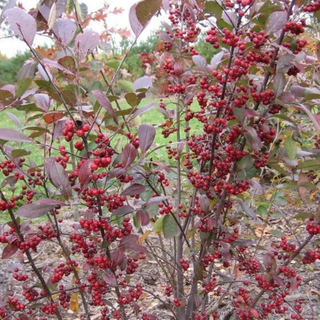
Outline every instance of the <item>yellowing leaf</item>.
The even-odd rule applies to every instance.
[[[79,294],[80,293],[76,292],[71,295],[70,303],[70,307],[69,309],[74,312],[78,313],[80,309],[79,304],[78,298]]]
[[[138,244],[142,244],[148,237],[152,232],[153,231],[149,230],[147,231],[139,238],[138,243]]]

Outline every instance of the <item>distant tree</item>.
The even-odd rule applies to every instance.
[[[19,53],[15,56],[11,58],[8,58],[2,55],[0,55],[0,86],[2,86],[5,84],[9,83],[13,83],[16,81],[17,75],[19,71],[25,62],[30,56],[30,53],[26,52],[27,53]]]

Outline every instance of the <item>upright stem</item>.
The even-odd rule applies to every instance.
[[[52,303],[54,303],[53,297],[47,284],[41,273],[36,266],[29,250],[26,250],[25,253],[30,264],[34,272],[38,278],[44,291],[45,291],[46,295],[49,299],[52,305]],[[16,219],[15,215],[11,208],[7,208],[12,222],[16,232],[21,242],[24,242],[24,237],[21,232],[20,230],[20,226]],[[63,319],[58,308],[57,308],[55,313],[58,320],[63,320]],[[7,199],[6,198],[1,189],[0,188],[0,193],[1,199],[7,203],[8,203]]]

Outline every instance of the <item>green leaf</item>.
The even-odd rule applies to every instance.
[[[319,160],[313,159],[311,160],[306,160],[302,162],[298,165],[298,169],[309,170],[319,170],[320,168],[320,164]]]
[[[276,230],[271,230],[266,233],[268,233],[277,237],[281,237],[283,234],[281,230],[275,229]]]
[[[109,60],[105,62],[105,66],[106,65],[115,70],[117,69],[119,65],[119,61],[114,59],[113,60]]]
[[[16,91],[16,95],[17,97],[21,97],[26,91],[29,87],[32,81],[33,80],[29,78],[25,78],[18,81],[15,86]]]
[[[164,217],[159,218],[155,223],[154,226],[154,232],[157,234],[161,234],[163,231],[163,223]]]
[[[222,9],[221,5],[217,4],[219,3],[215,1],[206,1],[204,11],[204,13],[210,13],[208,14],[213,15],[217,18],[221,18],[223,10]]]
[[[122,89],[125,89],[123,90],[129,92],[131,91],[132,93],[133,89],[133,85],[132,82],[125,80],[120,80],[119,79],[118,84]]]
[[[261,203],[257,208],[257,210],[256,210],[259,215],[263,218],[267,216],[269,209],[269,204],[265,203]]]
[[[172,215],[166,215],[163,220],[163,229],[164,237],[167,239],[169,239],[177,235],[179,231],[178,225]]]
[[[0,103],[4,106],[10,105],[13,102],[14,98],[14,97],[10,91],[4,90],[0,90]]]
[[[25,156],[30,155],[31,152],[23,149],[16,149],[12,151],[12,157],[17,158],[17,157],[21,157]]]
[[[297,147],[296,143],[291,137],[287,137],[285,141],[284,142],[284,147],[287,155],[289,159],[294,160],[296,157],[297,151]]]

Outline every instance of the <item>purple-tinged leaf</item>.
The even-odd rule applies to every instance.
[[[107,173],[107,177],[105,177],[109,180],[113,178],[117,178],[125,175],[126,174],[126,170],[123,168],[116,168],[111,170]]]
[[[8,129],[0,128],[0,140],[10,141],[21,142],[33,142],[33,140],[19,132],[13,129]]]
[[[93,164],[93,160],[92,159],[88,159],[80,166],[78,174],[79,181],[82,186],[88,182],[90,181],[92,173],[91,165]]]
[[[156,130],[155,129],[152,125],[147,124],[144,124],[140,125],[138,134],[139,138],[139,145],[142,152],[144,153],[149,149],[153,142],[156,134]]]
[[[117,266],[123,266],[124,263],[126,258],[124,252],[124,250],[120,248],[118,248],[113,252],[111,254],[112,262]]]
[[[206,60],[203,56],[199,55],[195,55],[191,57],[193,58],[192,59],[194,63],[201,71],[206,72],[207,72],[208,68],[207,70],[207,64]]]
[[[136,37],[138,37],[143,30],[144,28],[140,22],[139,21],[137,17],[136,10],[137,4],[135,4],[130,8],[129,15],[129,20],[131,28]]]
[[[52,30],[56,36],[63,46],[67,46],[70,43],[74,36],[76,32],[77,27],[75,23],[71,20],[69,19],[65,19],[59,18],[61,19],[57,19],[54,25]]]
[[[56,2],[55,0],[56,10],[56,17],[59,18],[63,13],[64,12],[67,1],[68,0],[57,0]],[[47,6],[45,2],[40,6],[39,5],[39,10],[42,15],[46,20],[47,21],[49,21],[49,18],[52,5],[48,6]]]
[[[63,136],[63,130],[65,127],[66,120],[64,119],[60,120],[58,120],[55,124],[53,133],[53,137],[54,141],[55,139],[60,137]]]
[[[242,210],[246,213],[248,217],[254,220],[257,220],[257,217],[255,212],[250,208],[249,208],[247,204],[241,200],[239,200],[239,204],[240,204]]]
[[[50,31],[53,27],[55,23],[56,19],[57,12],[56,7],[56,3],[54,2],[51,6],[48,19],[47,21],[48,23],[48,31]]]
[[[44,111],[48,111],[51,105],[51,101],[49,96],[46,94],[36,94],[33,96],[36,102],[36,104],[40,106]]]
[[[77,54],[80,61],[84,59],[85,57],[93,52],[97,46],[99,42],[99,34],[91,30],[85,30],[84,33],[80,33],[76,36],[75,43],[75,50]]]
[[[13,243],[11,243],[7,245],[4,249],[2,253],[2,259],[7,259],[13,256],[18,250],[18,247]]]
[[[266,25],[266,29],[265,31],[266,35],[277,32],[278,31],[284,27],[287,21],[287,12],[285,11],[276,11],[272,13],[271,13],[267,21]]]
[[[44,80],[49,82],[53,80],[53,76],[52,75],[47,67],[44,68],[41,64],[38,64],[38,68],[37,66],[39,72],[41,76]]]
[[[124,165],[125,169],[126,168],[133,162],[137,155],[137,151],[135,147],[130,143],[129,143],[124,147],[122,155],[122,161]]]
[[[33,61],[29,61],[29,60],[25,62],[25,63],[20,70],[17,76],[17,80],[19,80],[23,79],[28,78],[32,79],[34,77],[36,65],[37,64]]]
[[[152,85],[152,81],[151,77],[147,76],[142,76],[144,77],[139,78],[133,83],[133,87],[134,91],[138,91],[140,89],[149,89]]]
[[[120,207],[114,211],[113,210],[112,215],[124,216],[130,213],[134,212],[134,208],[129,205],[122,205],[124,206]]]
[[[258,151],[261,147],[262,145],[262,143],[256,131],[253,127],[245,126],[244,129],[246,131],[244,134],[249,144],[252,148],[254,151]]]
[[[283,92],[278,99],[282,102],[286,104],[293,102],[295,99],[294,95],[289,92]]]
[[[42,63],[48,67],[53,68],[59,69],[60,70],[66,73],[67,74],[72,74],[70,75],[74,74],[68,69],[63,66],[56,61],[45,58],[42,61]]]
[[[264,187],[256,180],[251,179],[251,180],[248,181],[250,186],[254,189],[257,195],[263,195],[265,192]]]
[[[6,18],[4,13],[8,10],[15,7],[16,5],[16,0],[12,0],[10,1],[4,6],[0,16],[0,25],[1,25],[5,18]]]
[[[285,76],[283,72],[277,72],[274,78],[273,84],[273,88],[275,93],[276,98],[278,98],[283,92],[286,85],[286,80]]]
[[[158,39],[159,38],[164,41],[167,42],[172,43],[173,41],[171,37],[166,33],[159,33],[158,35]]]
[[[11,120],[15,123],[17,127],[21,128],[21,126],[22,128],[21,123],[18,117],[17,117],[13,114],[9,112],[7,112],[7,114]]]
[[[244,112],[244,116],[247,118],[252,118],[256,116],[259,116],[259,113],[256,111],[252,109],[246,109]]]
[[[16,182],[15,176],[9,176],[4,179],[3,179],[1,183],[1,187],[3,188],[7,186],[9,186],[8,189],[13,188],[17,181]]]
[[[15,86],[10,84],[8,84],[3,86],[2,85],[1,90],[9,91],[12,95],[13,96],[15,96],[16,95]]]
[[[162,0],[162,7],[165,12],[167,12],[170,8],[170,4],[169,0]]]
[[[118,120],[115,112],[114,111],[110,102],[106,95],[100,90],[93,90],[92,92],[94,96],[97,100],[100,105],[106,109],[111,116],[112,116],[115,123],[118,124]]]
[[[277,72],[287,72],[292,66],[293,65],[292,61],[295,59],[295,55],[291,54],[283,54],[279,59],[277,63],[277,67],[276,68]]]
[[[161,162],[154,161],[152,162],[155,166],[156,165],[160,168],[168,173],[170,173],[171,170],[169,166]]]
[[[155,14],[155,13],[159,11],[162,5],[161,0],[143,0],[138,3],[133,5],[130,9],[129,14],[129,20],[131,28],[134,33],[137,38],[143,30],[147,25],[151,19]]]
[[[174,73],[176,76],[180,76],[182,75],[184,71],[181,63],[177,61],[174,64]]]
[[[227,11],[223,10],[222,17],[223,21],[234,28],[237,26],[238,16],[234,11]]]
[[[13,8],[6,11],[5,10],[5,15],[10,25],[11,30],[16,34],[22,38],[27,44],[31,46],[34,40],[35,34],[36,36],[37,27],[35,19],[32,16],[22,9],[18,8]]]
[[[29,204],[25,204],[20,207],[16,212],[15,214],[20,217],[29,218],[34,219],[32,218],[37,218],[46,214],[50,211],[58,206],[62,206],[66,204],[65,203],[60,201],[49,199],[42,199]]]
[[[214,55],[211,60],[210,65],[211,68],[216,69],[219,64],[221,61],[225,53],[224,51],[220,51],[220,52]]]
[[[205,195],[200,195],[199,199],[200,201],[200,207],[202,212],[206,214],[209,212],[210,203],[209,202],[209,198]]]
[[[137,183],[135,183],[124,190],[121,194],[123,196],[133,196],[138,195],[144,192],[145,190],[145,186]]]
[[[149,224],[150,220],[149,214],[146,211],[142,210],[138,210],[135,216],[135,218],[140,226],[145,226]]]
[[[52,183],[61,193],[65,200],[67,200],[71,197],[72,193],[72,189],[66,172],[62,165],[56,162],[54,158],[47,158],[45,161],[44,167],[47,174],[49,178]]]
[[[109,269],[102,271],[102,279],[109,285],[115,287],[117,286],[117,281],[115,276],[113,272]]]
[[[297,105],[293,105],[290,107],[292,107],[305,112],[309,118],[313,123],[315,128],[319,135],[320,133],[320,125],[317,120],[314,114],[305,106],[301,104]]]
[[[119,247],[122,248],[129,249],[138,252],[146,252],[146,248],[142,245],[138,244],[139,237],[140,236],[131,234],[127,236],[126,236],[121,239]]]
[[[131,118],[133,119],[134,118],[138,116],[143,114],[152,109],[156,106],[156,103],[152,103],[148,105],[140,108],[132,114]]]
[[[153,197],[148,200],[146,204],[147,205],[153,204],[154,203],[158,203],[163,201],[169,199],[169,196],[155,196],[157,197]]]

